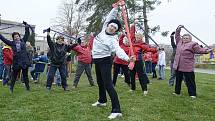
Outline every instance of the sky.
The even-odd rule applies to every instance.
[[[209,45],[215,44],[215,30],[214,32],[215,24],[215,0],[169,0],[171,2],[167,2],[168,0],[161,0],[162,3],[158,6],[157,6],[155,10],[150,12],[148,15],[149,25],[152,26],[160,25],[162,31],[168,31],[172,32],[176,29],[178,25],[183,25],[196,36]],[[61,4],[63,0],[0,0],[0,9],[1,19],[15,21],[19,22],[26,21],[31,24],[36,25],[36,33],[39,35],[43,35],[42,30],[47,28],[53,25],[53,19],[58,16],[58,11]],[[160,44],[170,44],[170,37],[163,37],[158,33],[152,37]],[[182,30],[182,34],[187,32],[183,31]]]

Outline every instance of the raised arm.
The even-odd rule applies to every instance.
[[[156,48],[152,48],[148,45],[140,45],[141,49],[142,47],[143,52],[150,52],[154,53],[158,51],[157,50]]]
[[[130,28],[130,34],[132,43],[134,43],[135,39],[135,24],[132,24]]]
[[[48,32],[47,33],[47,42],[50,49],[51,50],[55,49],[54,48],[54,43],[51,39],[50,35],[50,31]]]
[[[89,42],[88,46],[91,51],[93,47],[93,43],[94,37],[93,33],[91,33],[89,38]]]
[[[72,45],[67,45],[68,47],[67,52],[71,52],[69,51],[74,50],[75,47],[79,45],[77,44],[70,44]]]
[[[182,39],[180,35],[181,29],[182,28],[184,27],[181,25],[179,25],[176,30],[175,36],[176,44],[177,45],[181,40]]]
[[[171,39],[171,45],[174,50],[176,47],[177,47],[174,40],[174,36],[175,32],[173,32],[170,37]]]
[[[29,35],[30,37],[29,25],[25,25],[25,33],[23,39],[25,43],[28,41]]]
[[[117,16],[118,10],[118,6],[115,6],[110,12],[107,16],[103,25],[102,30],[105,30],[109,21],[116,18]]]
[[[0,40],[1,40],[6,44],[10,46],[12,46],[13,42],[13,41],[8,40],[3,36],[0,34]]]
[[[193,46],[194,53],[197,54],[208,54],[210,52],[209,49],[205,48],[203,48],[197,43],[196,42]]]

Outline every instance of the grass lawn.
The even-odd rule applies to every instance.
[[[10,94],[8,87],[0,86],[0,121],[104,121],[108,120],[107,117],[110,113],[111,109],[111,104],[109,99],[107,103],[107,107],[102,108],[92,107],[91,104],[98,100],[98,87],[90,87],[85,75],[82,76],[77,89],[71,89],[72,79],[68,80],[71,91],[69,92],[64,92],[63,89],[54,85],[51,92],[47,91],[44,85],[46,80],[45,76],[41,76],[42,83],[37,84],[31,83],[31,91],[27,92],[22,84],[18,82],[15,86],[14,93]],[[148,87],[149,93],[147,96],[143,96],[138,80],[137,82],[137,87],[135,93],[129,92],[129,88],[123,82],[122,78],[118,78],[116,89],[117,90],[120,101],[123,117],[114,120],[117,121],[215,121],[215,75],[204,74],[196,73],[197,92],[198,96],[197,99],[192,99],[188,96],[187,89],[183,82],[182,87],[182,96],[173,96],[174,87],[168,87],[167,80],[163,81],[153,80],[149,77],[152,83]],[[169,71],[167,71],[165,75],[169,75]]]

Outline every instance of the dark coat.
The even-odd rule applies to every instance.
[[[25,27],[25,33],[24,37],[19,41],[21,41],[20,46],[21,46],[21,50],[18,52],[16,47],[16,43],[17,42],[8,40],[0,34],[0,39],[6,44],[10,46],[11,46],[14,55],[13,56],[13,68],[20,68],[20,67],[25,69],[30,65],[30,61],[28,55],[26,47],[26,42],[30,34],[29,29],[29,27]]]
[[[50,59],[52,64],[57,65],[65,64],[66,62],[66,57],[67,59],[66,53],[70,51],[72,50],[70,49],[74,49],[72,48],[78,45],[76,44],[70,45],[62,44],[58,44],[52,41],[50,36],[48,34],[47,36],[47,41],[50,49],[49,54],[49,59]]]

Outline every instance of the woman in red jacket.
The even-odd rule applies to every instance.
[[[154,53],[152,53],[152,71],[153,75],[152,78],[157,78],[156,69],[155,70],[158,60],[158,52],[157,51]]]
[[[90,40],[89,38],[90,43],[88,47],[87,43],[82,40],[80,44],[73,48],[73,50],[77,52],[78,63],[75,75],[75,78],[73,82],[73,87],[76,88],[78,84],[80,78],[84,70],[85,70],[86,73],[90,84],[92,86],[94,86],[94,83],[93,78],[91,72],[92,55],[91,54],[91,44],[94,38],[92,34],[91,33]]]
[[[13,52],[11,47],[7,45],[6,44],[3,48],[3,54],[4,62],[4,66],[5,70],[4,68],[3,81],[3,85],[6,85],[10,79],[11,75],[12,77],[11,72],[13,60]]]
[[[125,81],[124,79],[125,83],[127,83],[130,87],[130,77],[129,73],[128,62],[121,59],[117,56],[115,56],[114,59],[114,63],[113,78],[113,82],[114,86],[116,85],[117,77],[121,67],[123,71],[123,72],[125,76]],[[129,48],[130,50],[129,43],[127,37],[126,38],[124,34],[121,34],[120,38],[119,39],[119,43],[120,47],[124,50],[127,55],[129,55]]]
[[[135,75],[137,72],[138,76],[142,90],[144,95],[146,95],[148,94],[147,85],[149,82],[149,80],[145,72],[144,73],[143,64],[143,53],[148,52],[156,52],[156,49],[152,48],[149,47],[148,44],[147,44],[143,42],[143,38],[142,34],[138,33],[139,34],[135,34],[135,27],[133,24],[131,27],[131,37],[133,44],[134,54],[136,57],[135,65],[134,66],[133,70],[130,71],[131,77],[131,91],[134,91],[136,89],[135,82]]]

